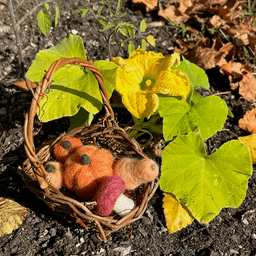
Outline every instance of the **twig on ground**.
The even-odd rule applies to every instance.
[[[19,62],[21,69],[22,75],[24,78],[26,82],[26,85],[30,92],[34,95],[34,92],[29,83],[27,77],[26,79],[24,63],[21,46],[21,42],[19,34],[18,29],[15,18],[15,15],[13,9],[12,0],[10,0],[9,3],[8,7],[10,14],[12,22],[12,26],[14,31],[17,47],[18,48]]]

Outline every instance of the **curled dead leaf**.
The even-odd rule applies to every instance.
[[[228,76],[230,82],[230,86],[232,90],[238,90],[240,95],[242,96],[245,100],[250,101],[256,100],[256,80],[253,74],[252,73],[252,69],[249,65],[238,63],[232,62],[226,64],[221,67],[220,71]]]
[[[135,4],[143,4],[145,6],[146,10],[146,12],[149,12],[156,9],[158,5],[158,0],[133,0],[131,1]]]
[[[23,91],[29,92],[27,91],[29,91],[26,85],[26,81],[24,80],[19,82],[13,83],[13,84]],[[28,80],[31,87],[31,88],[35,89],[36,87],[36,86],[32,81]]]
[[[201,67],[204,69],[209,69],[213,68],[217,66],[219,67],[227,63],[233,59],[235,54],[235,47],[230,43],[228,43],[224,45],[221,43],[220,39],[215,39],[211,45],[210,40],[203,39],[198,43],[198,47],[193,48],[192,51],[183,53],[186,58],[187,59],[192,62]]]
[[[181,22],[185,23],[189,18],[189,16],[183,14],[173,5],[168,5],[165,9],[161,10],[158,11],[158,15],[163,18],[168,22],[168,18],[169,19],[177,25],[181,23]]]
[[[249,110],[244,114],[243,118],[240,119],[238,123],[239,127],[242,129],[251,133],[256,133],[256,108],[252,109],[254,110]]]

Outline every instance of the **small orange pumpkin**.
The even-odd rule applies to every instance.
[[[78,139],[74,137],[63,137],[58,143],[54,145],[53,150],[53,154],[56,160],[60,162],[64,162],[66,158],[70,155],[77,149],[83,145],[81,141]]]
[[[44,166],[47,173],[46,178],[45,176],[46,181],[54,186],[58,189],[60,189],[63,185],[63,164],[59,162],[54,161],[50,161]]]
[[[111,152],[105,149],[100,149],[95,146],[91,145],[84,145],[76,150],[74,153],[67,158],[64,164],[65,169],[63,175],[64,185],[65,183],[66,187],[76,192],[77,195],[82,199],[86,199],[90,198],[94,195],[102,181],[108,178],[113,175],[113,171],[112,167],[114,162],[114,158]]]

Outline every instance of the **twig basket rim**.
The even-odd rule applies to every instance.
[[[91,138],[95,144],[96,140],[108,143],[114,141],[119,143],[126,150],[131,150],[127,153],[134,154],[142,158],[149,158],[143,152],[137,141],[129,136],[118,124],[115,120],[114,112],[110,104],[102,75],[97,67],[91,61],[87,61],[81,58],[61,58],[52,64],[41,81],[38,85],[34,93],[29,112],[25,114],[24,131],[24,146],[27,157],[19,171],[19,173],[27,187],[55,213],[68,220],[74,220],[82,226],[87,229],[85,222],[94,223],[101,235],[101,238],[106,242],[109,234],[141,218],[147,207],[148,202],[154,194],[159,184],[158,178],[148,183],[143,185],[140,204],[132,211],[127,215],[121,218],[107,217],[103,217],[91,212],[88,206],[94,202],[81,202],[64,194],[53,186],[47,183],[45,179],[46,172],[43,165],[48,161],[51,156],[50,152],[53,146],[64,136],[78,136],[85,139]],[[102,98],[105,111],[105,116],[102,124],[98,124],[87,127],[78,127],[67,133],[64,133],[51,142],[44,143],[40,150],[36,152],[34,144],[34,135],[33,131],[34,125],[34,119],[41,100],[44,96],[44,92],[51,83],[55,71],[67,65],[77,65],[85,68],[91,71],[97,80],[99,85],[100,93]]]

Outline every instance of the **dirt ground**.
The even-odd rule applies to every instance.
[[[44,203],[38,200],[25,186],[21,178],[17,173],[17,169],[27,157],[23,147],[24,138],[23,133],[24,114],[29,108],[31,100],[31,95],[16,88],[12,83],[22,79],[14,33],[10,27],[11,22],[7,8],[0,10],[0,26],[7,26],[0,31],[0,145],[0,197],[11,197],[20,204],[28,208],[30,214],[18,229],[0,238],[0,256],[15,256],[80,255],[93,255],[132,256],[147,255],[158,256],[199,255],[222,256],[236,255],[251,256],[256,255],[256,179],[255,170],[249,181],[249,186],[245,200],[237,209],[226,208],[206,226],[195,221],[189,226],[174,234],[169,234],[166,227],[162,204],[162,191],[158,189],[152,199],[142,219],[123,229],[112,234],[112,239],[106,243],[99,240],[95,234],[87,231],[76,224],[69,224],[51,213]],[[53,29],[48,36],[44,37],[38,28],[36,18],[37,11],[21,23],[19,32],[21,39],[26,71],[30,66],[39,50],[46,49],[58,43],[69,34],[77,34],[82,37],[88,58],[94,61],[108,58],[106,43],[99,33],[94,19],[90,17],[82,19],[80,15],[72,15],[75,9],[79,7],[88,7],[98,9],[100,1],[92,0],[83,1],[57,0],[57,4],[60,8],[60,26],[58,30]],[[215,150],[227,141],[247,134],[237,126],[238,120],[245,111],[251,107],[251,103],[245,103],[234,91],[219,95],[224,99],[234,115],[234,118],[228,118],[223,130],[216,134],[206,142],[208,152]],[[171,54],[175,44],[171,35],[174,35],[175,28],[170,25],[164,26],[149,26],[147,32],[156,38],[156,47],[149,46],[148,50],[162,52],[164,56]],[[35,139],[37,145],[66,131],[70,125],[67,117],[44,124],[40,133]],[[133,24],[138,28],[140,20],[144,18],[148,24],[158,20],[152,15],[143,13],[129,1],[124,4],[122,11],[127,13],[124,20]],[[215,70],[209,70],[208,73],[211,86],[210,92],[200,91],[205,96],[225,91],[228,86],[225,78]],[[16,20],[20,20],[25,14],[35,6],[34,2],[25,0],[21,5],[14,1]],[[119,38],[113,38],[113,56],[128,57],[127,48],[115,48],[115,42]]]

